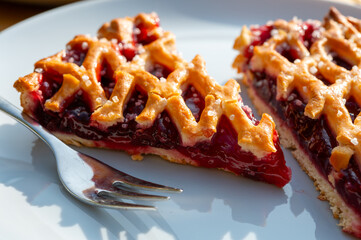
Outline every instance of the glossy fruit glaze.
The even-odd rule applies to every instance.
[[[96,141],[100,141],[102,145],[112,149],[121,149],[133,154],[143,151],[149,147],[171,150],[175,150],[194,161],[197,165],[210,168],[220,168],[258,180],[268,182],[281,187],[289,182],[291,175],[290,171],[285,165],[284,157],[279,145],[277,132],[274,133],[274,141],[276,144],[277,152],[268,155],[261,159],[257,159],[253,154],[243,151],[238,144],[237,139],[237,134],[229,121],[226,117],[222,116],[217,128],[217,132],[212,138],[210,142],[201,142],[191,147],[184,147],[181,142],[180,135],[169,114],[165,111],[160,115],[151,127],[144,129],[138,127],[135,118],[144,108],[147,100],[147,96],[141,89],[137,89],[132,94],[124,111],[125,120],[122,122],[110,127],[106,130],[101,130],[91,125],[90,109],[87,103],[87,98],[85,94],[77,95],[73,98],[71,103],[60,113],[55,113],[48,111],[44,111],[43,105],[44,101],[38,101],[38,106],[34,114],[39,123],[51,131],[65,133],[73,133],[82,138]],[[187,105],[191,110],[195,118],[199,119],[201,113],[204,107],[204,99],[194,87],[190,86],[183,93],[183,97]],[[52,86],[57,89],[58,85],[50,81],[53,78],[46,78],[47,74],[43,74],[43,85]],[[244,107],[245,111],[252,120],[257,124],[259,123],[253,116],[248,107]],[[56,90],[50,90],[46,91],[51,95]],[[35,99],[42,99],[34,93]]]
[[[253,51],[255,46],[261,45],[271,37],[272,31],[276,28],[272,25],[261,25],[263,26],[251,27],[250,30],[253,33],[252,38],[252,42],[248,45],[244,51],[243,55],[249,60],[250,60],[253,55]],[[320,29],[311,22],[304,22],[299,26],[300,32],[300,38],[305,47],[309,49],[317,38],[317,34],[312,34]],[[278,53],[279,52],[289,60],[293,59],[292,61],[298,58],[298,50],[287,45],[283,45],[277,48]]]
[[[196,165],[209,168],[219,168],[257,180],[268,182],[281,187],[290,181],[291,171],[285,164],[284,156],[279,145],[278,135],[274,131],[274,140],[277,151],[258,160],[252,153],[243,151],[237,141],[237,135],[230,122],[226,117],[222,116],[217,127],[217,131],[210,141],[200,142],[193,146],[183,147],[179,133],[167,111],[162,112],[151,127],[145,129],[139,127],[135,119],[137,115],[141,113],[147,101],[147,94],[140,88],[136,87],[124,109],[124,121],[108,128],[105,130],[101,130],[92,124],[91,113],[86,93],[80,91],[67,101],[62,112],[56,113],[44,109],[44,102],[55,94],[61,85],[62,76],[54,72],[44,71],[40,77],[40,91],[33,92],[33,100],[38,104],[33,114],[38,122],[52,132],[56,132],[74,134],[82,138],[93,141],[96,145],[107,148],[124,150],[132,154],[151,153],[154,148],[174,151],[183,155],[185,159],[190,159]],[[205,105],[203,97],[193,86],[188,86],[182,95],[186,104],[192,112],[198,122]],[[98,70],[99,80],[108,98],[111,94],[115,85],[115,81],[107,63],[103,62]],[[71,58],[71,62],[81,65],[87,52],[79,46],[74,46],[68,49],[63,61],[68,63]],[[146,39],[146,31],[140,26],[135,26],[141,30],[137,32],[141,35],[135,35],[133,47],[134,55],[127,53],[130,57],[126,56],[128,62],[136,55],[139,44],[147,44],[153,41],[153,37]],[[169,76],[170,70],[160,64],[154,64],[148,71],[159,78]],[[244,110],[256,125],[258,122],[253,116],[249,107],[245,106]],[[123,44],[117,44],[113,47],[124,55],[123,49],[118,47]]]
[[[331,171],[332,167],[329,161],[332,149],[338,145],[334,135],[329,126],[326,116],[322,116],[318,119],[312,119],[304,115],[306,103],[297,91],[292,92],[287,99],[276,101],[277,82],[275,77],[268,75],[264,72],[254,72],[255,79],[253,80],[252,86],[256,93],[286,125],[290,129],[302,148],[309,156],[313,163],[326,180],[328,180],[328,175]],[[359,167],[353,158],[352,158],[347,169],[340,171],[335,182],[335,188],[348,205],[351,206],[361,217],[361,175]],[[346,106],[353,121],[361,109],[352,97],[346,101]],[[292,51],[287,46],[276,49],[291,62],[298,58],[297,51]],[[353,66],[332,52],[333,60],[336,64],[350,70]],[[301,36],[304,42],[308,42],[307,47],[315,41],[311,31],[305,31],[308,36]],[[326,85],[332,84],[326,80],[323,76],[318,76]],[[262,41],[258,41],[256,45],[264,43],[268,38],[262,38]],[[267,33],[264,33],[260,36],[271,36]],[[312,26],[308,25],[307,29],[314,29]],[[268,26],[267,31],[270,31]],[[246,53],[250,56],[253,55]]]

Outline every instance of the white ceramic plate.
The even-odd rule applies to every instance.
[[[184,193],[172,195],[172,200],[154,203],[159,208],[156,212],[106,210],[93,208],[76,201],[65,192],[58,179],[54,159],[48,147],[22,126],[0,112],[0,239],[7,239],[159,239],[296,239],[353,239],[338,228],[326,202],[320,201],[311,181],[300,169],[288,151],[284,151],[287,161],[293,172],[292,181],[282,189],[266,184],[249,180],[219,171],[172,164],[157,157],[147,157],[141,162],[131,160],[129,156],[121,152],[91,149],[82,150],[124,171],[149,180],[183,188]],[[146,0],[128,1],[89,1],[72,4],[34,17],[0,33],[0,94],[19,106],[19,95],[11,86],[17,78],[31,72],[35,61],[59,51],[75,35],[81,33],[95,34],[101,23],[117,17],[132,16],[140,12],[158,11],[163,28],[176,33],[178,48],[189,61],[197,54],[201,54],[207,62],[208,72],[222,84],[229,78],[237,76],[230,64],[237,53],[232,50],[233,39],[238,35],[243,24],[262,24],[271,19],[282,18],[289,19],[293,17],[322,19],[331,5],[335,5],[345,14],[361,17],[361,9],[339,4],[310,0],[298,1],[280,0],[246,1],[232,0],[170,1],[164,0],[150,1]]]

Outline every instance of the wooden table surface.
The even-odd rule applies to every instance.
[[[7,28],[12,25],[17,23],[25,19],[35,15],[53,8],[59,6],[57,5],[53,5],[25,4],[10,2],[5,2],[1,0],[0,1],[0,31],[1,31]],[[47,1],[51,3],[52,0]]]

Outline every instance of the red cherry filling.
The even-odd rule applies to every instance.
[[[151,66],[146,70],[149,72],[153,75],[159,78],[164,77],[166,78],[172,71],[168,68],[159,64],[156,63]]]
[[[354,123],[354,121],[355,119],[361,111],[361,107],[358,105],[353,97],[352,97],[347,100],[345,105],[349,112],[351,118]]]
[[[269,25],[262,25],[264,26],[256,27],[251,27],[250,29],[252,33],[253,37],[253,40],[251,44],[247,46],[247,47],[244,51],[244,56],[248,59],[250,59],[253,55],[253,50],[255,46],[261,45],[271,37],[271,31],[273,28],[273,26]]]
[[[287,167],[279,167],[284,165],[284,158],[278,142],[278,137],[275,132],[274,139],[276,144],[277,152],[268,155],[261,159],[258,159],[251,153],[243,151],[239,146],[237,140],[237,135],[230,122],[225,116],[222,116],[217,127],[217,133],[212,137],[211,142],[201,142],[192,147],[178,147],[178,151],[182,152],[185,156],[191,156],[198,164],[200,166],[211,168],[222,168],[234,173],[248,177],[252,179],[268,182],[281,187],[289,182],[291,175],[290,169]]]
[[[158,28],[160,24],[159,19],[158,17],[154,17],[152,23],[148,23],[148,25],[146,25],[142,22],[136,23],[133,30],[133,42],[131,43],[127,43],[121,42],[120,45],[118,41],[116,44],[117,44],[118,51],[129,61],[131,61],[135,56],[139,54],[139,45],[146,45],[151,43],[156,40],[157,40],[158,36],[155,33],[156,29]]]
[[[88,45],[84,46],[79,45],[71,47],[70,45],[69,45],[66,50],[64,55],[62,58],[63,61],[77,64],[79,66],[81,66],[85,58],[87,50],[88,50]]]
[[[353,65],[349,63],[341,57],[335,52],[330,52],[330,54],[332,57],[332,61],[336,64],[340,66],[346,68],[344,69],[351,70],[353,66]]]
[[[61,85],[62,81],[62,79],[60,75],[56,73],[52,73],[49,71],[47,71],[40,75],[40,80],[39,78],[40,84],[40,88],[39,86],[40,94],[37,96],[41,97],[41,100],[46,99],[48,99],[54,95],[59,89]]]
[[[103,89],[107,98],[109,99],[112,93],[116,83],[113,77],[114,72],[112,71],[108,63],[107,62],[103,62],[103,64],[101,64],[101,66],[98,71],[98,79],[101,79],[100,82]]]
[[[252,41],[245,49],[243,54],[249,61],[253,55],[253,50],[255,46],[261,45],[269,39],[272,35],[272,30],[275,29],[273,25],[264,25],[257,27],[251,27],[250,30],[252,33]],[[299,31],[300,37],[305,47],[309,49],[315,40],[317,40],[318,34],[314,34],[320,29],[310,22],[305,22],[299,25]],[[284,45],[278,46],[276,50],[285,57],[291,62],[299,58],[299,55],[297,50],[293,48],[286,44],[282,44]]]
[[[203,99],[198,91],[192,86],[189,86],[184,92],[183,90],[182,96],[187,106],[191,111],[197,122],[199,121],[200,117],[205,105],[204,99]]]
[[[303,42],[304,46],[309,49],[319,36],[319,31],[318,33],[319,27],[315,26],[312,22],[305,22],[301,24],[300,29],[301,35]]]
[[[152,19],[153,21],[147,25],[142,22],[136,23],[134,34],[134,41],[141,44],[145,45],[150,43],[155,40],[157,38],[155,34],[154,35],[154,30],[160,26],[160,21],[158,17],[153,17]]]

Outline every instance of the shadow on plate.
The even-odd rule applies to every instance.
[[[108,239],[117,239],[122,236],[127,239],[137,239],[141,235],[166,236],[170,239],[182,238],[181,227],[174,223],[188,221],[187,226],[199,224],[198,220],[212,218],[219,222],[216,229],[209,229],[210,233],[229,232],[235,236],[239,233],[221,222],[234,224],[228,217],[239,223],[246,223],[261,227],[265,227],[270,214],[279,206],[289,203],[292,212],[296,217],[305,211],[310,213],[316,224],[315,237],[321,239],[327,231],[333,231],[335,236],[342,238],[348,237],[336,225],[331,213],[327,210],[328,204],[316,199],[317,193],[313,188],[312,183],[299,168],[296,162],[289,163],[294,172],[293,178],[289,186],[293,195],[287,196],[284,190],[271,185],[250,180],[220,171],[173,164],[155,157],[148,156],[141,162],[131,161],[124,153],[104,150],[88,149],[95,157],[104,156],[109,164],[128,172],[134,170],[141,176],[149,180],[171,185],[178,184],[184,189],[184,193],[171,195],[172,200],[155,205],[160,209],[154,212],[138,211],[108,210],[91,207],[76,200],[67,193],[60,183],[58,178],[55,160],[49,148],[42,142],[34,137],[18,124],[12,125],[0,125],[0,146],[20,146],[25,145],[22,150],[29,151],[29,158],[14,151],[14,158],[0,154],[0,184],[14,188],[25,196],[27,201],[31,206],[42,207],[60,207],[60,222],[51,223],[64,228],[78,225],[87,239],[101,239],[105,234]],[[308,182],[311,186],[304,190],[302,182]],[[165,178],[170,179],[167,183],[162,182]],[[219,213],[225,210],[230,213]],[[200,219],[192,219],[195,215]],[[259,237],[263,234],[261,230]]]
[[[0,184],[14,188],[22,194],[30,205],[29,208],[36,206],[35,211],[44,207],[58,207],[61,209],[59,222],[51,222],[52,217],[46,215],[44,219],[49,225],[59,226],[63,228],[74,226],[79,226],[86,239],[102,239],[105,235],[107,239],[119,239],[120,235],[128,239],[137,239],[138,234],[147,234],[157,222],[162,224],[163,231],[172,233],[172,229],[168,226],[166,221],[156,212],[148,212],[113,210],[92,207],[75,200],[64,188],[60,182],[57,173],[56,162],[50,149],[40,140],[30,136],[28,131],[19,124],[13,125],[0,125],[0,144],[10,146],[17,146],[4,153],[11,154],[9,152],[28,144],[20,151],[30,151],[30,157],[25,157],[21,154],[14,152],[14,158],[5,157],[0,153]],[[150,224],[143,221],[144,218],[153,219],[153,223]],[[32,144],[27,143],[23,144],[21,139],[30,140],[31,138]],[[13,212],[21,218],[22,212]],[[11,204],[12,200],[10,198],[7,203]]]
[[[315,235],[315,239],[322,239],[327,238],[331,236],[335,239],[357,239],[348,234],[347,234],[342,231],[341,227],[337,226],[338,220],[334,219],[328,203],[327,201],[322,201],[318,199],[319,192],[315,188],[312,180],[308,176],[300,167],[295,159],[294,159],[291,154],[289,150],[284,151],[286,158],[292,160],[287,164],[292,168],[293,172],[293,177],[290,185],[292,188],[292,196],[290,196],[290,209],[296,217],[300,215],[304,212],[309,213],[316,224]]]

